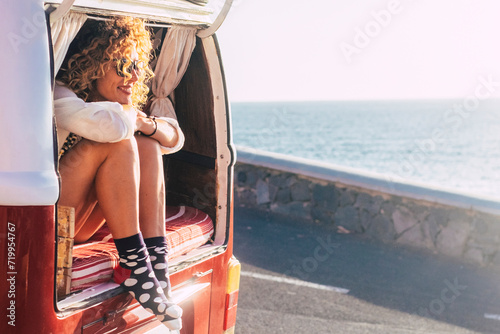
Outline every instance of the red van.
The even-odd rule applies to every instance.
[[[178,121],[185,135],[185,145],[181,151],[163,157],[167,192],[167,238],[170,246],[169,261],[174,300],[184,309],[182,333],[234,333],[239,284],[240,265],[233,255],[232,220],[233,166],[236,159],[231,137],[230,113],[220,52],[214,33],[223,21],[231,5],[232,0],[122,0],[22,0],[2,1],[0,28],[2,74],[0,84],[0,289],[2,303],[0,333],[169,333],[167,329],[114,282],[112,277],[118,258],[108,230],[104,227],[85,244],[72,245],[73,208],[58,207],[59,188],[56,129],[53,113],[53,92],[54,78],[71,40],[85,23],[91,20],[104,20],[117,16],[131,16],[145,19],[154,34],[155,57],[160,57],[166,43],[182,51],[172,59],[176,71],[163,98],[174,106]]]

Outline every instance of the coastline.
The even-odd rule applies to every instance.
[[[297,217],[306,222],[323,224],[337,228],[339,232],[365,234],[372,238],[386,242],[427,249],[439,253],[486,266],[500,267],[500,199],[454,191],[429,185],[424,183],[390,179],[379,174],[366,172],[321,162],[237,146],[238,155],[235,170],[235,204],[273,213]]]

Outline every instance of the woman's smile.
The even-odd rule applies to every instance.
[[[132,93],[132,87],[134,86],[130,85],[125,85],[127,86],[120,86],[117,88],[123,92],[123,93],[127,95],[131,95]]]

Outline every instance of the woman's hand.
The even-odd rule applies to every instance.
[[[138,111],[137,112],[136,126],[135,131],[139,131],[147,135],[152,134],[155,130],[157,126],[157,124],[155,127],[155,122],[150,118],[148,118],[146,114],[144,112]]]
[[[136,130],[146,135],[154,134],[150,138],[156,139],[162,146],[167,147],[173,147],[176,145],[179,138],[176,128],[167,122],[160,119],[156,119],[155,121],[147,116],[144,112],[138,111],[137,110]]]

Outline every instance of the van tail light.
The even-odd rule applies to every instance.
[[[225,309],[224,322],[223,326],[224,334],[229,334],[234,333],[235,329],[237,307],[239,288],[241,266],[238,260],[233,256],[230,260],[228,266],[228,270],[226,292],[226,300]]]

